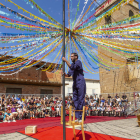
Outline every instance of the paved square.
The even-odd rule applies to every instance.
[[[117,120],[101,122],[93,123],[89,123],[84,125],[84,130],[87,131],[103,134],[110,135],[118,137],[133,139],[140,140],[140,127],[138,127],[137,119],[135,118],[131,118],[133,119],[127,119]],[[18,132],[14,132],[16,133],[4,134],[0,135],[0,140],[35,140],[35,139],[19,133]],[[79,130],[81,129],[80,126],[78,126],[75,128]],[[69,126],[66,127],[70,128]]]

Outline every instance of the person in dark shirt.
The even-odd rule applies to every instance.
[[[15,98],[14,101],[12,103],[13,105],[17,105],[17,102]]]
[[[73,78],[73,99],[75,107],[75,110],[79,110],[83,110],[83,106],[85,106],[85,99],[86,89],[86,85],[84,77],[82,64],[80,60],[78,60],[78,54],[76,53],[72,53],[71,55],[71,59],[73,63],[71,64],[67,61],[65,57],[62,58],[63,61],[65,61],[69,68],[70,68],[68,74],[66,74],[64,75],[68,77],[72,76]],[[82,119],[82,112],[80,111],[76,111],[75,114],[76,117],[78,121]]]
[[[110,105],[111,97],[109,93],[108,96],[108,105]]]
[[[29,105],[33,106],[34,105],[34,101],[32,99],[29,103]]]
[[[28,107],[30,119],[34,118],[34,106],[33,105],[29,105],[29,107]]]
[[[119,97],[117,93],[116,92],[115,98],[117,99]]]
[[[124,93],[123,92],[122,98],[122,102],[127,102],[127,95]]]

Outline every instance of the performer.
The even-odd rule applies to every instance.
[[[85,99],[86,89],[86,85],[83,72],[82,64],[80,60],[78,60],[78,54],[76,53],[72,53],[71,56],[71,60],[73,63],[71,64],[67,61],[65,57],[62,58],[63,61],[65,61],[69,68],[70,68],[68,74],[66,74],[64,75],[68,77],[72,76],[73,78],[73,98],[75,109],[75,110],[83,110],[83,106],[85,106]],[[75,114],[75,115],[77,119],[77,121],[81,121],[82,119],[82,112],[80,111],[76,111]]]

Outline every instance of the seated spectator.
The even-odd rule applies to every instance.
[[[85,98],[85,106],[88,105],[88,102]]]
[[[41,105],[40,101],[37,101],[37,106],[41,106]]]
[[[37,113],[38,117],[42,118],[41,117],[41,106],[38,106],[37,109]]]
[[[101,116],[101,111],[102,109],[100,105],[97,106],[98,116]]]
[[[13,119],[13,117],[11,113],[10,109],[7,109],[5,113],[4,114],[3,122],[11,122]]]
[[[111,97],[109,93],[108,95],[108,105],[110,105],[111,99]]]
[[[18,117],[19,115],[19,120],[22,120],[23,112],[22,111],[22,107],[19,105],[17,109]]]
[[[106,115],[107,113],[110,117],[112,110],[112,109],[110,105],[109,104],[106,108]]]
[[[137,93],[135,98],[136,100],[136,102],[140,102],[140,98],[138,93]]]
[[[17,100],[15,98],[12,103],[13,105],[17,105]]]
[[[101,101],[101,106],[104,104],[105,100],[102,96]]]
[[[28,101],[29,103],[29,99],[27,95],[25,99],[27,103]]]
[[[50,115],[51,109],[51,108],[49,104],[47,104],[46,110],[48,111],[46,112],[49,112]]]
[[[10,96],[9,94],[6,98],[7,101],[10,101]]]
[[[13,102],[16,98],[15,95],[12,95],[12,100]]]
[[[18,100],[17,104],[18,103],[22,108],[23,106],[23,102],[22,99]]]
[[[89,116],[89,105],[85,105],[85,108],[86,116]]]
[[[108,102],[109,101],[105,100],[104,105],[106,108],[108,106]]]
[[[12,104],[11,111],[13,118],[13,122],[16,122],[16,120],[15,120],[18,115],[18,113],[16,109],[16,107],[17,106],[13,105]]]
[[[105,116],[105,108],[104,104],[101,108],[101,112],[102,116]]]
[[[94,94],[93,100],[96,101],[98,100],[96,99],[98,99],[96,94]]]
[[[119,105],[116,107],[116,108],[114,116],[116,116],[116,114],[117,112],[120,118],[120,114],[122,110],[121,109]]]
[[[115,97],[117,100],[118,96],[119,98],[118,93],[116,93]]]
[[[45,113],[45,117],[50,117],[50,114],[48,110],[46,108]]]
[[[18,95],[16,99],[18,102],[20,99],[20,95]]]
[[[52,104],[51,107],[52,117],[55,117],[56,113],[54,106],[54,104]]]
[[[90,100],[93,100],[93,96],[91,94],[90,96]]]
[[[122,98],[122,102],[127,102],[127,95],[124,93],[123,92]]]
[[[121,105],[121,100],[119,96],[117,96],[116,100],[119,105]]]
[[[26,101],[25,100],[25,97],[23,95],[22,97],[22,102]]]
[[[57,104],[56,109],[57,116],[60,116],[60,109],[58,105]]]
[[[45,117],[45,112],[44,108],[45,110],[43,103],[41,106],[41,116],[42,118]]]
[[[29,109],[29,115],[30,119],[36,118],[35,117],[35,113],[34,115],[35,110],[34,105],[29,104],[28,111]]]
[[[23,112],[23,118],[26,118],[28,115],[28,111],[26,106],[24,104],[23,106],[23,110],[22,108]]]
[[[0,111],[2,111],[2,101],[0,99]]]

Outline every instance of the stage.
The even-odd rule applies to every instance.
[[[10,139],[14,140],[22,140],[22,139],[26,140],[30,139],[30,140],[34,139],[43,140],[49,139],[58,140],[62,140],[63,132],[63,128],[61,124],[60,123],[60,117],[49,117],[47,118],[31,119],[21,120],[17,120],[17,122],[5,123],[0,123],[0,140]],[[135,116],[127,117],[129,118],[121,117],[113,117],[93,116],[88,116],[86,119],[84,127],[86,140],[93,140],[91,139],[98,140],[116,140],[139,139],[140,137],[140,127],[137,127],[137,120]],[[37,125],[38,131],[36,134],[29,135],[25,135],[24,131],[26,126],[28,126],[29,125]],[[68,126],[66,129],[66,140],[73,140],[73,130]],[[82,140],[81,128],[78,125],[76,128],[76,136],[77,140]]]

